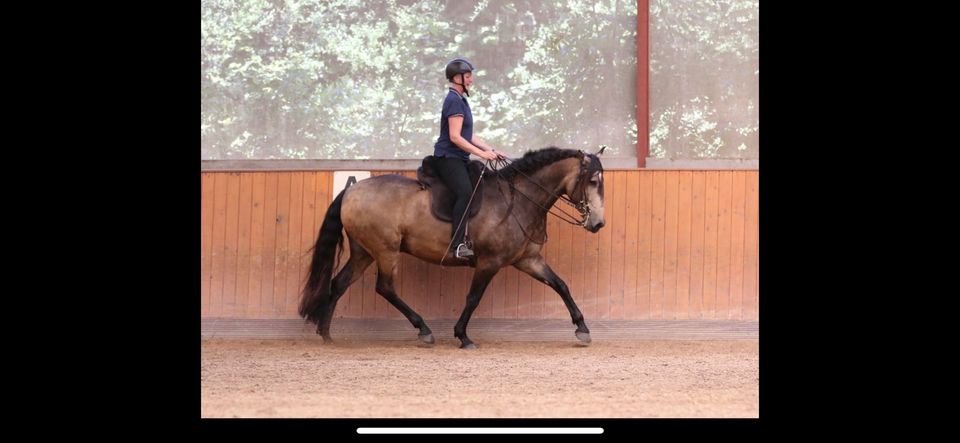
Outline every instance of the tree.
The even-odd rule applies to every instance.
[[[588,1],[482,0],[475,3],[432,0],[391,0],[371,3],[358,0],[243,1],[203,0],[201,4],[201,157],[205,159],[252,158],[418,158],[431,153],[439,130],[439,112],[446,85],[442,69],[453,56],[466,56],[478,66],[477,83],[470,100],[477,122],[477,132],[496,146],[514,154],[551,145],[592,150],[602,143],[610,146],[608,153],[631,156],[636,143],[635,106],[636,3],[625,0]]]
[[[759,111],[758,107],[759,85],[759,0],[702,0],[683,2],[652,0],[650,5],[651,125],[650,144],[652,157],[669,158],[759,158]]]

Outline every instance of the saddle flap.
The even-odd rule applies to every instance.
[[[417,179],[423,188],[429,192],[431,212],[436,219],[452,223],[452,209],[456,201],[456,197],[438,175],[436,166],[437,158],[431,155],[424,158],[422,164],[417,170]],[[472,187],[476,185],[484,169],[483,162],[473,160],[468,163],[468,173]],[[479,211],[483,200],[482,198],[483,186],[477,189],[468,210],[468,220],[476,215]]]

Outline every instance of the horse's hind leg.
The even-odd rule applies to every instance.
[[[331,286],[331,297],[329,302],[318,323],[318,332],[323,338],[324,342],[331,342],[330,330],[330,326],[337,302],[351,284],[363,276],[364,270],[372,263],[373,259],[371,255],[358,244],[351,240],[350,243],[350,258],[348,262],[332,281]]]
[[[394,286],[394,277],[400,257],[399,253],[387,252],[382,254],[377,258],[378,268],[378,274],[376,286],[376,292],[382,296],[405,316],[409,320],[412,325],[420,330],[418,337],[422,342],[433,345],[434,341],[431,330],[426,324],[420,315],[402,301],[396,293]]]
[[[574,301],[565,282],[557,276],[545,261],[543,257],[537,256],[524,259],[514,264],[515,268],[528,274],[538,280],[548,285],[552,288],[560,295],[570,314],[573,322],[577,327],[575,334],[578,339],[584,343],[591,343],[590,333],[585,323],[584,317]]]

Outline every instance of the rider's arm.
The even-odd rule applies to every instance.
[[[486,159],[493,159],[495,158],[494,154],[487,153],[487,151],[476,146],[462,137],[461,132],[463,120],[463,115],[456,115],[448,118],[448,123],[451,141],[462,150]],[[475,139],[478,137],[472,137]]]

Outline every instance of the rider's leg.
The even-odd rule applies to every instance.
[[[456,201],[453,208],[452,219],[452,237],[454,240],[451,248],[454,253],[457,248],[463,241],[466,224],[465,213],[470,197],[472,189],[467,168],[467,161],[458,158],[450,157],[438,158],[438,174],[451,191],[456,195]]]

